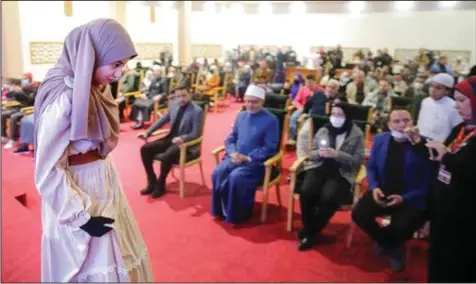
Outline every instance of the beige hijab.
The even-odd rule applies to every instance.
[[[123,59],[137,56],[134,46],[128,33],[117,21],[110,19],[98,19],[76,28],[69,33],[65,40],[62,53],[55,66],[47,74],[37,93],[35,101],[35,133],[34,137],[36,150],[36,143],[39,119],[46,108],[50,104],[62,93],[70,94],[72,103],[71,120],[70,141],[87,140],[99,143],[99,153],[104,157],[114,149],[117,144],[119,132],[118,109],[109,87],[102,91],[92,85],[93,76],[97,67],[108,65]],[[64,80],[69,77],[74,78],[72,92],[67,91],[68,87]]]

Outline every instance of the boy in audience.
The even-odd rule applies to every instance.
[[[463,120],[455,108],[455,101],[448,97],[452,94],[454,79],[451,75],[444,73],[440,73],[433,77],[429,91],[429,97],[425,98],[422,102],[418,118],[418,125],[421,135],[431,140],[435,140],[443,142],[449,141],[453,141],[460,131],[463,124]]]
[[[408,111],[395,109],[390,112],[388,126],[391,132],[384,132],[377,135],[374,140],[370,158],[367,164],[367,176],[369,184],[369,191],[359,200],[352,213],[352,220],[377,243],[376,250],[378,254],[386,253],[390,254],[390,265],[393,271],[402,271],[404,267],[404,244],[422,224],[422,217],[427,205],[426,200],[431,179],[429,162],[412,150],[412,145],[404,131],[406,127],[412,125],[411,115]],[[382,228],[375,219],[383,216],[391,216],[391,221],[389,225]]]

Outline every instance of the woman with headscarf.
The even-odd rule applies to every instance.
[[[42,219],[43,225],[41,282],[152,282],[153,278],[148,251],[132,214],[109,155],[117,145],[119,132],[118,108],[108,85],[121,77],[123,66],[137,55],[129,35],[119,23],[110,19],[98,19],[73,29],[66,37],[62,53],[56,64],[47,74],[38,92],[35,103],[34,119],[35,123],[34,144],[36,159],[35,183],[42,198]]]
[[[437,176],[431,190],[430,207],[430,240],[428,282],[465,283],[476,283],[476,229],[474,203],[476,199],[476,94],[476,75],[455,85],[455,92],[456,108],[465,122],[465,126],[455,140],[447,147],[443,143],[435,141],[426,143],[427,148],[434,153],[429,157],[433,160],[439,162],[439,168]],[[412,140],[417,143],[416,147],[424,148],[419,152],[428,153],[430,152],[422,146],[427,142],[420,138],[417,132],[410,130],[409,134]]]
[[[352,186],[364,158],[364,135],[360,128],[352,122],[352,118],[348,114],[348,104],[339,103],[332,106],[330,118],[330,122],[318,130],[313,139],[313,147],[309,155],[309,161],[304,167],[304,172],[299,174],[304,176],[300,191],[300,201],[303,229],[299,234],[298,250],[307,250],[313,247],[319,234],[342,204],[352,199]]]
[[[294,79],[294,80],[289,89],[290,89],[290,93],[289,95],[291,99],[293,102],[296,97],[300,87],[302,86],[300,85],[304,85],[305,81],[302,75],[303,74],[297,73]]]

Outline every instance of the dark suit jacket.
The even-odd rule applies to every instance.
[[[203,111],[201,107],[190,101],[183,115],[179,128],[179,135],[185,142],[193,140],[201,136],[203,125],[202,126],[203,115]],[[151,126],[147,131],[149,135],[161,128],[165,124],[170,122],[170,127],[174,124],[180,107],[177,102],[173,101],[168,108],[167,114],[160,119]],[[190,152],[196,152],[194,154],[198,153],[198,147],[190,148]]]
[[[426,199],[431,181],[432,179],[428,159],[420,156],[412,149],[412,145],[408,142],[408,146],[406,151],[404,164],[405,166],[404,172],[405,188],[401,190],[403,192],[402,196],[405,202],[414,208],[420,210],[424,210],[426,207]],[[393,139],[389,132],[384,132],[377,135],[374,139],[370,156],[370,158],[367,163],[367,176],[370,190],[377,188],[382,188],[385,181],[386,173],[386,163],[388,148],[391,139]]]

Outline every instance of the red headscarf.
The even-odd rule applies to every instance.
[[[454,89],[458,91],[462,94],[466,96],[470,99],[471,103],[472,111],[473,115],[473,119],[476,118],[476,76],[472,76],[455,85]]]

